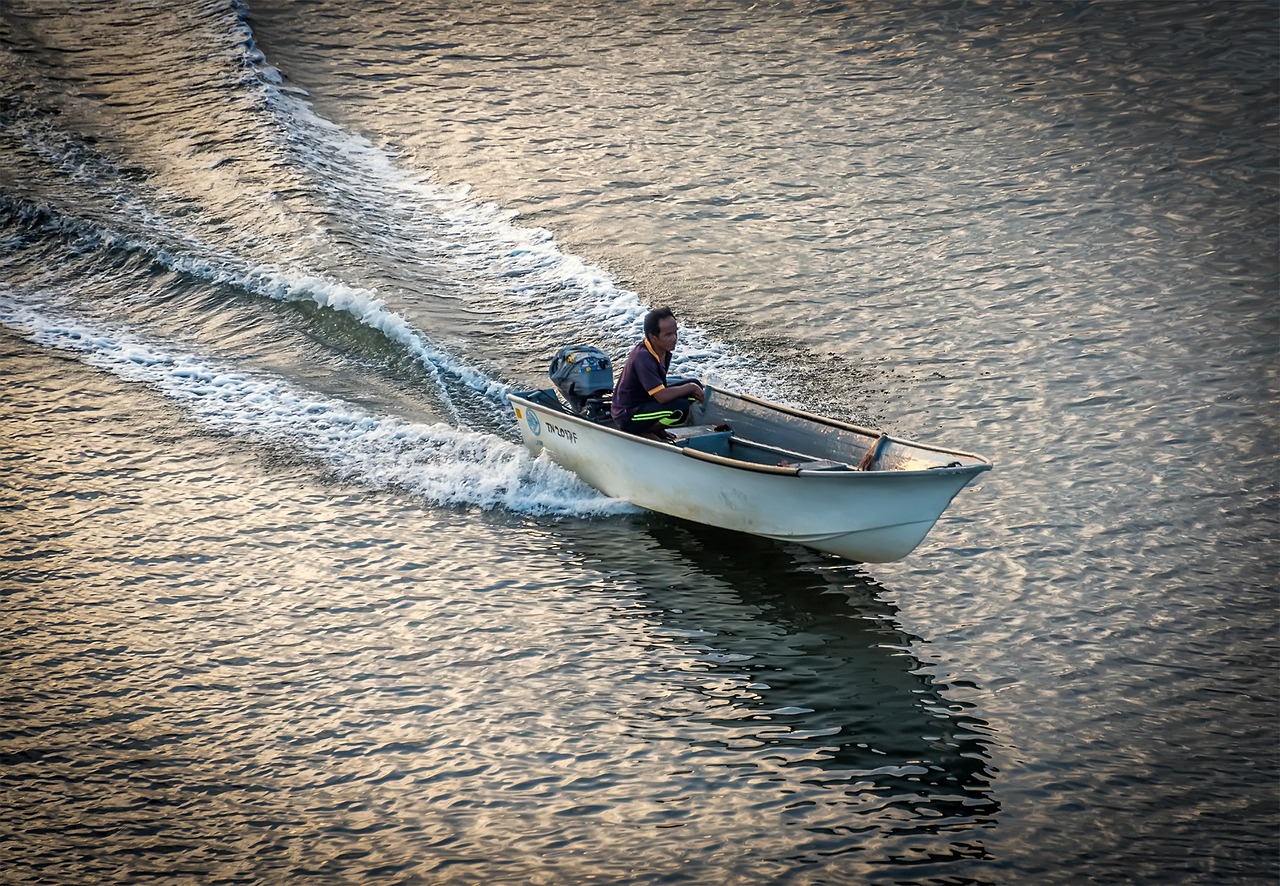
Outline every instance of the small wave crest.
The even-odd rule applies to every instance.
[[[100,247],[139,254],[167,269],[213,284],[229,286],[247,293],[283,302],[308,303],[346,315],[366,327],[375,330],[413,357],[435,380],[444,404],[454,421],[466,423],[455,397],[450,396],[450,389],[459,383],[479,393],[494,407],[505,410],[508,385],[490,378],[483,371],[439,347],[419,331],[402,314],[389,308],[376,291],[344,283],[331,277],[268,264],[255,264],[176,234],[165,242],[114,231],[88,220],[71,217],[46,206],[40,207],[0,197],[0,212],[75,241],[77,252]]]
[[[176,403],[210,429],[263,444],[280,445],[323,464],[336,478],[378,489],[398,489],[437,505],[474,507],[552,516],[590,516],[634,511],[631,505],[604,497],[544,457],[535,458],[522,447],[494,435],[439,424],[421,424],[372,413],[339,400],[315,396],[274,378],[242,372],[202,357],[143,340],[132,333],[71,317],[52,317],[0,295],[0,323],[35,344],[73,354],[84,363],[109,372],[126,381],[144,384]]]

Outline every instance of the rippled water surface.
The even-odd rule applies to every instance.
[[[1277,521],[1280,22],[1271,3],[505,3],[18,3],[0,7],[0,761],[0,882],[813,883],[1263,883],[1280,876],[1280,713]],[[902,563],[867,566],[660,517],[606,498],[519,447],[505,391],[540,384],[549,355],[570,340],[625,353],[646,304],[672,303],[683,324],[677,368],[840,417],[986,454],[997,468],[959,496],[922,547]]]

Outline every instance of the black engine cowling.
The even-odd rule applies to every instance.
[[[551,363],[549,373],[552,382],[568,407],[574,412],[593,421],[608,421],[614,382],[611,360],[601,349],[592,346],[572,345],[558,350]]]

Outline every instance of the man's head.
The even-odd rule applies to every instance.
[[[677,341],[677,323],[672,310],[668,307],[660,307],[649,311],[644,318],[644,328],[645,336],[660,354],[674,351]]]

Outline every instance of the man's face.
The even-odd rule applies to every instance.
[[[653,337],[656,348],[663,352],[673,352],[677,343],[677,323],[674,318],[668,317],[660,320],[658,333]]]

